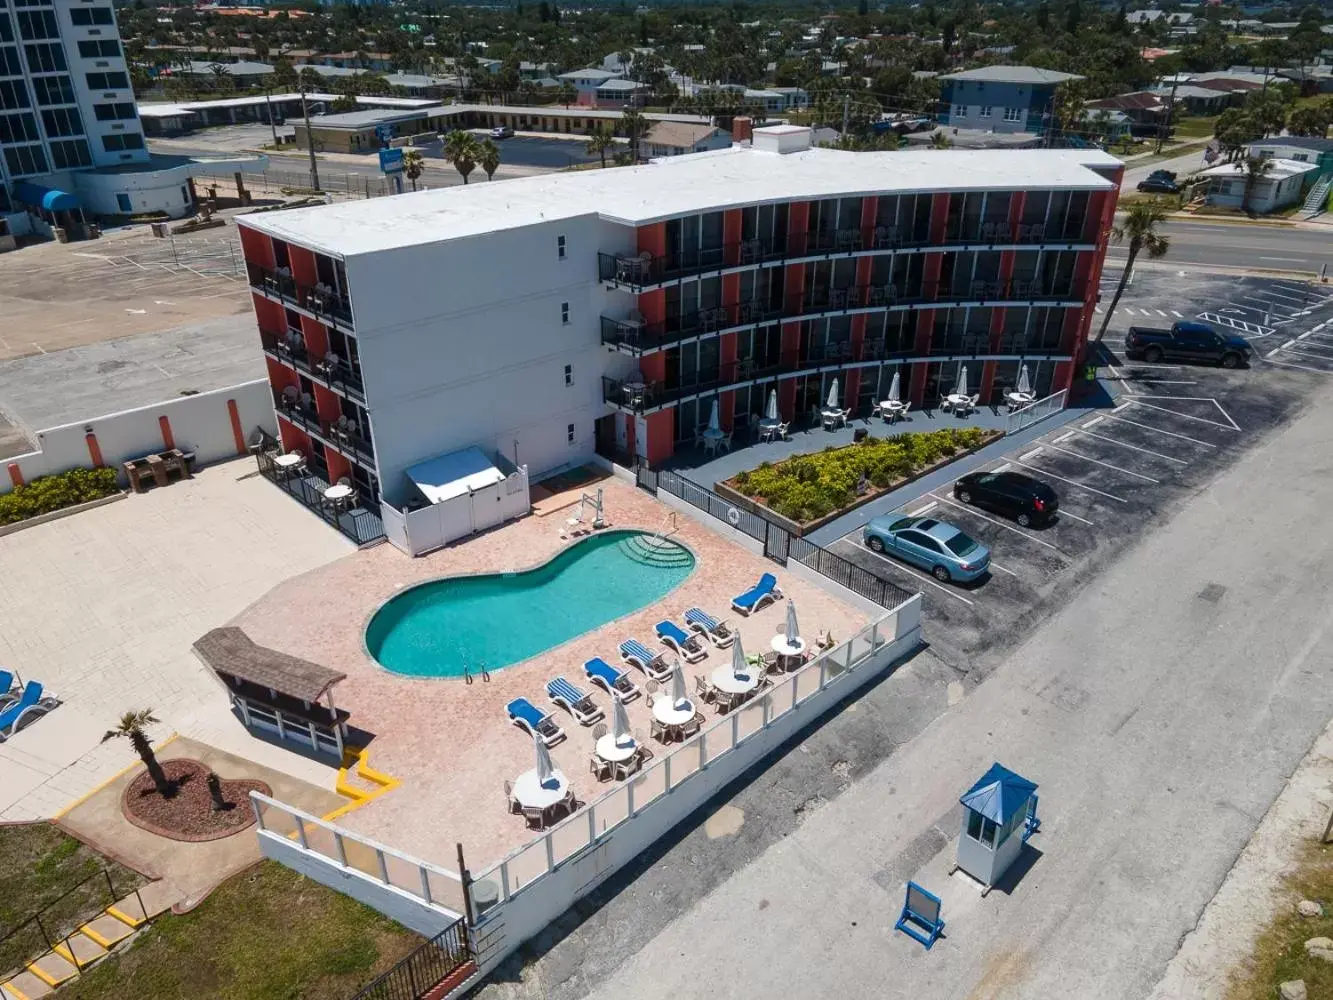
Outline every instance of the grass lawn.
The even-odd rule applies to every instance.
[[[1245,970],[1232,979],[1226,1000],[1272,1000],[1281,982],[1304,979],[1309,999],[1333,997],[1333,964],[1305,954],[1304,941],[1314,937],[1333,937],[1333,844],[1308,843],[1298,869],[1286,884],[1294,895],[1256,942],[1254,951]],[[1295,900],[1310,899],[1322,902],[1325,912],[1322,918],[1303,918],[1295,911]]]
[[[0,826],[0,935],[9,933],[26,919],[40,912],[44,929],[53,936],[68,934],[113,902],[110,889],[121,899],[146,881],[143,877],[105,858],[48,823]],[[41,931],[33,923],[0,944],[0,975],[15,971],[48,949]],[[111,888],[99,873],[105,868],[110,870]]]
[[[1174,134],[1177,139],[1198,138],[1213,138],[1214,129],[1218,116],[1198,116],[1183,118],[1176,122],[1174,128]]]
[[[349,997],[421,943],[420,937],[348,897],[320,885],[272,861],[264,861],[226,881],[193,911],[182,915],[168,913],[156,919],[131,946],[60,989],[61,1000],[123,1000],[134,996],[158,1000],[323,1000]]]

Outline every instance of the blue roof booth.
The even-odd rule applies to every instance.
[[[76,236],[82,235],[86,223],[79,200],[76,196],[68,192],[27,181],[19,181],[13,187],[14,200],[49,223],[62,228]]]
[[[964,809],[955,870],[961,869],[982,884],[987,893],[1019,857],[1027,840],[1038,828],[1036,784],[1007,769],[999,763],[995,763],[960,799]]]

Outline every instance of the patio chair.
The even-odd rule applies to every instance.
[[[619,651],[623,661],[641,670],[653,681],[663,681],[668,680],[675,662],[668,659],[664,653],[654,653],[636,639],[628,639],[620,644]]]
[[[688,663],[695,663],[709,655],[707,649],[697,635],[688,634],[673,622],[664,619],[655,626],[655,631],[660,641],[678,654]]]
[[[590,726],[605,717],[604,711],[593,702],[590,696],[583,692],[561,675],[547,682],[546,689],[548,696],[554,704],[568,711],[581,725]]]
[[[700,700],[708,704],[712,704],[716,701],[717,693],[710,683],[701,675],[695,675],[695,681],[696,693]]]
[[[12,702],[0,715],[0,741],[9,738],[32,721],[52,710],[60,704],[59,698],[44,695],[42,685],[35,681],[28,681],[17,701]]]
[[[980,393],[970,396],[969,411],[978,409],[978,405],[980,400]]]
[[[641,696],[642,692],[626,673],[618,670],[599,657],[594,657],[584,664],[585,673],[590,682],[604,690],[623,704]]]
[[[512,722],[530,735],[540,737],[547,748],[557,744],[566,738],[566,734],[550,715],[543,713],[525,698],[520,697],[510,702],[506,707],[507,714]]]
[[[729,453],[732,449],[733,431],[728,431],[724,437],[719,442],[719,449]]]
[[[519,814],[521,807],[513,795],[513,782],[506,779],[503,783],[504,791],[508,814]]]
[[[789,440],[788,435],[789,423],[779,423],[776,429],[776,435],[784,441]]]
[[[661,686],[656,680],[649,680],[645,685],[645,689],[649,704],[655,702],[658,694],[661,690]]]
[[[641,763],[651,760],[656,757],[647,742],[642,736],[641,731],[635,730],[634,737],[637,745],[636,754],[639,758]]]
[[[840,421],[843,426],[847,425],[851,418],[853,411],[851,408],[846,408],[841,411],[841,416]]]
[[[911,407],[911,402],[904,402],[901,409],[892,415],[892,422],[896,422],[905,419]]]
[[[759,610],[767,604],[782,598],[782,593],[773,574],[765,572],[754,587],[733,599],[731,608],[744,615],[749,615]]]
[[[834,644],[834,640],[831,631],[825,630],[819,634],[816,644],[816,650],[821,652],[828,649],[832,648]]]
[[[652,737],[666,743],[667,727],[655,718],[651,720],[650,732]]]
[[[609,780],[612,775],[612,767],[611,763],[604,760],[595,753],[590,755],[589,764],[589,768],[590,772],[599,782]]]
[[[702,713],[696,712],[691,719],[682,725],[681,730],[681,735],[683,739],[697,734],[706,720]]]
[[[870,419],[877,419],[881,417],[881,410],[880,403],[877,401],[872,403],[870,415]]]
[[[616,762],[613,766],[613,775],[616,780],[623,781],[639,771],[641,763],[637,755],[633,755],[627,761]]]
[[[684,618],[689,628],[704,635],[716,648],[725,648],[731,646],[735,639],[735,632],[724,621],[720,621],[710,616],[699,607],[691,607],[684,612]]]
[[[546,820],[545,811],[538,807],[521,807],[521,812],[529,828],[539,830],[545,827]]]

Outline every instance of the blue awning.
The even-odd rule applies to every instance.
[[[14,188],[15,199],[24,204],[43,208],[49,211],[65,211],[79,208],[79,200],[73,195],[61,190],[49,188],[32,182],[18,182]]]
[[[960,799],[961,804],[1002,826],[1008,823],[1015,813],[1025,808],[1028,801],[1037,788],[1036,784],[1020,776],[997,763],[993,763],[990,769]]]

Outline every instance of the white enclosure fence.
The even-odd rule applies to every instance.
[[[1011,412],[1007,416],[1006,433],[1011,434],[1033,425],[1058,413],[1064,409],[1067,390],[1057,392]]]

